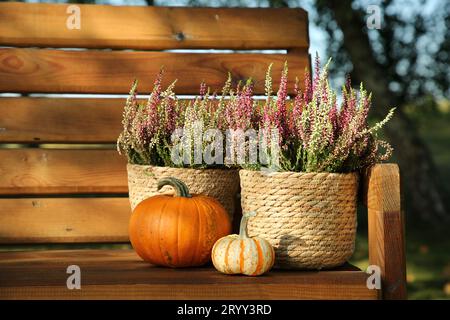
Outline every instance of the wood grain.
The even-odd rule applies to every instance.
[[[370,264],[379,266],[381,270],[383,299],[405,299],[407,295],[406,290],[406,263],[405,254],[404,221],[403,214],[401,210],[400,185],[400,178],[399,169],[396,164],[380,164],[372,167],[367,173],[365,180],[367,198],[369,233],[369,260]]]
[[[150,49],[195,48],[245,49],[265,49],[300,47],[308,47],[307,31],[308,29],[307,14],[303,9],[233,8],[198,8],[86,5],[80,5],[81,21],[80,29],[68,29],[65,24],[70,15],[66,12],[68,4],[44,4],[0,3],[0,44],[14,46],[68,47],[95,48]]]
[[[122,130],[122,115],[126,98],[69,98],[19,97],[0,97],[0,143],[24,143],[95,144],[115,144],[118,136]],[[145,103],[146,99],[138,101]]]
[[[126,167],[126,159],[118,154],[116,150],[69,150],[47,149],[0,149],[0,195],[23,194],[61,194],[84,193],[128,193]]]
[[[98,242],[128,242],[128,222],[131,211],[128,198],[24,198],[22,199],[0,199],[0,243],[75,243]]]
[[[122,128],[122,115],[125,99],[77,98],[15,98],[0,98],[0,143],[115,143]]]
[[[233,75],[235,81],[251,78],[255,79],[255,93],[264,93],[264,80],[268,64],[273,63],[274,86],[277,88],[283,64],[287,60],[289,64],[290,72],[289,92],[294,93],[295,76],[302,78],[305,68],[309,68],[309,61],[306,52],[304,56],[297,55],[248,53],[202,53],[144,52],[106,51],[92,50],[76,51],[41,49],[30,49],[4,48],[0,51],[0,92],[10,92],[71,93],[127,93],[134,78],[140,81],[139,92],[150,93],[154,80],[162,65],[165,69],[164,88],[178,78],[175,90],[176,94],[197,94],[199,90],[199,85],[203,80],[214,90],[221,90],[229,72]]]
[[[72,250],[68,251],[38,252],[16,252],[0,253],[0,299],[40,299],[44,298],[73,299],[232,299],[376,299],[379,291],[366,289],[367,274],[361,271],[336,271],[304,272],[275,270],[261,277],[249,277],[224,275],[209,267],[176,269],[155,267],[141,261],[133,251],[127,250]],[[81,290],[70,290],[66,289],[67,265],[78,264],[82,270]]]

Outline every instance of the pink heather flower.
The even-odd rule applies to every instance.
[[[159,103],[160,101],[162,89],[162,80],[164,72],[164,71],[161,67],[161,69],[156,78],[154,81],[154,86],[151,94],[149,98],[147,103],[147,107],[153,107]]]
[[[261,122],[262,120],[263,127],[266,127],[270,125],[272,121],[271,109],[268,102],[264,106],[262,114]]]
[[[299,82],[297,77],[296,80],[294,87],[294,92],[295,96],[294,101],[294,105],[293,109],[295,110],[296,109],[298,110],[298,114],[300,115],[303,109],[303,94],[300,87],[299,86]]]
[[[338,129],[339,127],[339,132],[340,134],[346,131],[349,126],[351,119],[351,114],[346,110],[342,110],[340,114],[339,124]]]
[[[217,92],[213,92],[213,93],[209,101],[208,102],[206,109],[212,118],[216,112],[217,114],[217,111],[219,106],[219,102],[217,98]],[[222,118],[222,116],[218,118]]]
[[[240,110],[241,108],[240,113],[242,117],[241,126],[242,129],[248,129],[251,125],[252,120],[253,116],[253,85],[250,81],[246,86],[244,86],[243,90],[240,92],[238,100],[238,107]]]
[[[329,140],[329,144],[332,145],[334,142],[335,136],[337,135],[338,131],[338,111],[336,102],[335,102],[329,112],[328,117],[329,115],[329,120],[332,126],[332,133]]]
[[[285,63],[283,71],[281,76],[279,89],[277,94],[276,107],[275,117],[279,130],[282,137],[286,137],[289,133],[287,119],[287,110],[286,106],[287,92],[287,81],[288,83],[287,74],[288,74],[287,63]]]
[[[226,105],[225,111],[225,115],[226,121],[230,129],[234,129],[235,128],[234,113],[235,105],[234,100],[230,99],[230,100]]]
[[[177,116],[176,109],[175,103],[176,105],[176,100],[173,98],[169,98],[168,102],[165,108],[166,126],[165,130],[168,135],[171,135],[172,133],[176,128],[176,120]]]
[[[136,115],[137,105],[138,104],[137,97],[137,80],[135,80],[132,85],[132,87],[124,109],[124,119],[122,123],[123,123],[125,131],[126,130],[130,130],[130,129],[132,122]]]
[[[304,79],[304,87],[303,100],[305,104],[307,104],[311,102],[313,94],[313,91],[311,81],[311,75],[308,70],[305,70]]]
[[[321,93],[321,95],[320,96],[322,105],[323,104],[327,104],[328,102],[328,93],[329,85],[326,80],[324,81],[323,81],[321,89],[320,87]]]
[[[318,90],[318,86],[320,81],[321,72],[320,71],[320,59],[318,53],[316,52],[315,62],[314,75],[314,79],[312,89],[314,91]]]
[[[365,154],[369,145],[369,135],[365,135],[358,143],[355,149],[355,152],[357,156],[362,158]]]
[[[339,129],[340,129],[339,133],[345,132],[348,128],[355,114],[356,108],[356,97],[352,88],[348,90],[344,88],[343,91],[343,102],[341,108],[339,120]]]
[[[263,117],[261,106],[260,104],[256,103],[253,108],[253,112],[251,124],[251,128],[257,129],[262,121],[262,115]]]
[[[239,113],[237,103],[237,101],[235,97],[231,97],[226,106],[225,112],[225,116],[227,124],[229,128],[234,130],[238,128],[238,123]]]
[[[205,96],[207,92],[207,87],[205,82],[202,82],[200,85],[200,91],[199,93],[201,98],[204,99]]]
[[[229,128],[234,130],[241,129],[246,130],[252,127],[253,122],[255,117],[253,107],[253,85],[250,79],[244,86],[238,85],[236,94],[232,94],[226,106],[225,115]]]
[[[151,104],[147,107],[147,129],[148,133],[152,136],[153,135],[157,132],[157,128],[160,120],[159,118],[158,109],[158,105],[154,99]]]
[[[156,134],[157,128],[157,124],[159,123],[158,106],[161,100],[162,84],[163,72],[164,74],[162,67],[156,78],[154,82],[154,86],[151,94],[147,102],[146,108],[147,114],[147,126],[148,126],[147,130],[150,135]]]
[[[351,82],[351,77],[349,73],[347,73],[345,79],[346,77],[345,83],[345,87],[348,93],[349,92],[350,92],[351,87],[352,89]]]
[[[350,97],[348,101],[347,110],[349,110],[349,111],[352,116],[355,114],[357,105],[357,99],[355,91],[352,88],[350,92]]]
[[[287,68],[287,64],[286,62],[281,76],[280,82],[279,89],[277,93],[277,107],[280,111],[280,109],[285,109],[286,105],[287,91],[287,83],[288,81],[287,76],[288,72]]]
[[[185,111],[186,107],[185,103],[180,101],[175,97],[173,102],[174,108],[173,112],[174,116],[173,118],[175,129],[178,128],[182,127],[184,124]],[[173,132],[169,133],[172,134],[172,133]]]
[[[148,125],[147,123],[139,122],[138,121],[136,130],[137,138],[138,142],[142,145],[145,145],[147,142],[148,144]]]
[[[136,110],[137,104],[137,89],[133,90],[132,89],[132,94],[130,98],[130,105],[132,110]]]
[[[359,112],[361,113],[358,125],[357,127],[358,131],[363,131],[364,129],[367,125],[367,121],[368,115],[371,105],[371,95],[367,96],[364,96],[364,99],[362,103],[362,110]]]
[[[294,138],[298,137],[298,135],[302,129],[302,127],[300,121],[303,109],[303,96],[300,88],[299,87],[298,78],[296,78],[296,81],[294,87],[294,91],[295,95],[293,103],[291,115],[289,118],[291,120],[289,124],[290,128],[290,131]]]

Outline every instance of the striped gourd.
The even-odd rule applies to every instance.
[[[257,237],[250,238],[247,233],[247,223],[249,218],[257,214],[254,212],[250,212],[243,215],[241,222],[239,235],[235,234],[230,235],[220,238],[215,244],[212,250],[212,260],[215,267],[218,271],[227,274],[243,274],[251,276],[261,275],[271,269],[274,263],[275,257],[274,249],[269,242],[261,238]]]

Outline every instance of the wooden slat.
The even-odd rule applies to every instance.
[[[278,86],[281,71],[284,61],[288,60],[291,73],[289,88],[292,94],[295,76],[303,77],[304,69],[309,67],[309,62],[306,50],[304,55],[262,54],[189,53],[151,52],[103,51],[94,50],[76,51],[41,49],[23,49],[5,48],[0,50],[0,92],[85,93],[128,93],[132,82],[136,77],[140,82],[140,92],[148,93],[151,89],[155,77],[163,64],[166,70],[164,87],[177,78],[176,93],[181,94],[191,94],[198,93],[199,85],[203,80],[216,91],[221,89],[227,77],[227,73],[231,72],[236,80],[244,80],[251,77],[255,79],[255,93],[264,93],[264,79],[268,65],[273,61],[274,79],[274,85]]]
[[[42,4],[0,3],[0,45],[23,46],[107,48],[154,49],[189,48],[225,48],[246,49],[308,47],[307,31],[308,27],[306,12],[302,9],[224,8],[134,7],[124,7],[97,5],[79,5],[81,16],[80,30],[71,30],[66,27],[68,4]]]
[[[49,98],[41,97],[37,98],[23,97],[0,97],[0,143],[59,143],[64,144],[79,143],[84,144],[101,143],[115,144],[118,136],[122,130],[122,115],[126,98]],[[138,101],[145,103],[146,99]]]
[[[0,243],[74,243],[97,242],[128,242],[128,222],[131,211],[128,198],[24,198],[22,199],[0,199]]]
[[[122,115],[125,99],[94,99],[72,98],[18,98],[0,98],[0,143],[101,143],[114,143],[122,129]]]
[[[79,193],[128,193],[126,169],[126,159],[117,154],[116,150],[66,150],[44,149],[0,149],[0,194],[6,195],[15,194],[56,194]]]
[[[73,299],[240,299],[376,299],[379,291],[366,289],[367,274],[361,271],[333,271],[307,272],[274,270],[264,276],[258,277],[232,276],[221,274],[210,267],[175,269],[154,267],[140,260],[134,252],[129,250],[117,250],[113,251],[101,250],[74,250],[70,251],[36,252],[24,252],[0,253],[0,299],[40,299],[44,298]],[[76,263],[81,269],[81,290],[68,290],[66,286],[67,276],[66,267]]]
[[[406,270],[404,226],[403,214],[401,210],[400,185],[400,178],[399,169],[396,164],[379,164],[371,168],[368,172],[365,181],[367,198],[369,233],[369,261],[371,265],[379,266],[381,270],[383,299],[406,299]]]

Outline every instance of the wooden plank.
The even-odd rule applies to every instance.
[[[118,154],[116,150],[69,150],[47,149],[0,149],[0,195],[23,194],[61,194],[84,193],[128,193],[126,167],[126,159]]]
[[[0,97],[0,143],[53,143],[70,144],[74,143],[89,144],[115,144],[118,136],[122,130],[122,115],[126,98],[64,98],[26,97]],[[146,99],[138,101],[145,103]]]
[[[307,29],[308,31],[307,13],[303,9],[233,8],[203,8],[112,6],[98,5],[77,5],[80,9],[80,29],[67,29],[66,23],[70,15],[66,12],[70,4],[44,4],[0,3],[0,44],[14,46],[68,47],[140,49],[204,48],[237,49],[262,49],[300,47],[308,47]]]
[[[40,252],[26,252],[0,253],[0,299],[42,299],[48,298],[71,299],[230,299],[377,299],[378,290],[369,290],[366,286],[367,274],[361,271],[332,271],[306,272],[274,270],[261,277],[230,276],[219,273],[209,266],[197,268],[188,268],[178,269],[154,267],[140,260],[134,252],[129,250],[106,251],[102,250],[70,250],[72,251]],[[82,269],[81,290],[67,290],[66,285],[67,276],[66,267],[74,263]]]
[[[404,223],[403,214],[401,210],[400,185],[400,178],[399,169],[396,164],[380,164],[372,167],[368,172],[365,180],[367,198],[369,233],[369,261],[371,265],[379,266],[381,270],[383,299],[405,299],[407,295],[406,290],[406,263],[405,254]]]
[[[136,259],[136,254],[133,250],[123,249],[70,249],[72,250],[63,249],[61,250],[33,250],[24,252],[24,250],[7,252],[0,250],[0,266],[4,266],[10,264],[14,265],[28,263],[50,263],[59,263],[57,262],[65,263],[69,257],[75,255],[80,262],[92,262],[101,261],[105,263],[123,261],[130,261]],[[362,271],[359,268],[347,262],[344,265],[331,269],[335,271]]]
[[[122,128],[122,115],[125,99],[106,99],[96,98],[92,99],[74,98],[0,98],[0,143],[115,143]]]
[[[110,51],[87,50],[81,51],[54,50],[48,49],[30,49],[2,48],[0,52],[0,92],[85,93],[128,93],[132,82],[136,77],[140,82],[140,92],[150,93],[154,78],[164,64],[166,72],[163,86],[166,86],[177,78],[178,80],[175,91],[179,94],[198,94],[199,85],[203,80],[214,90],[220,90],[226,80],[228,71],[232,73],[235,81],[242,80],[252,77],[255,81],[255,93],[264,93],[264,79],[268,65],[273,62],[274,78],[274,86],[278,85],[283,63],[288,60],[290,71],[289,89],[292,94],[296,75],[302,78],[305,68],[309,68],[308,54],[298,55],[248,53],[202,53],[144,52]]]
[[[0,199],[0,243],[72,243],[101,242],[128,242],[128,222],[131,211],[128,198],[24,198],[22,199]]]

